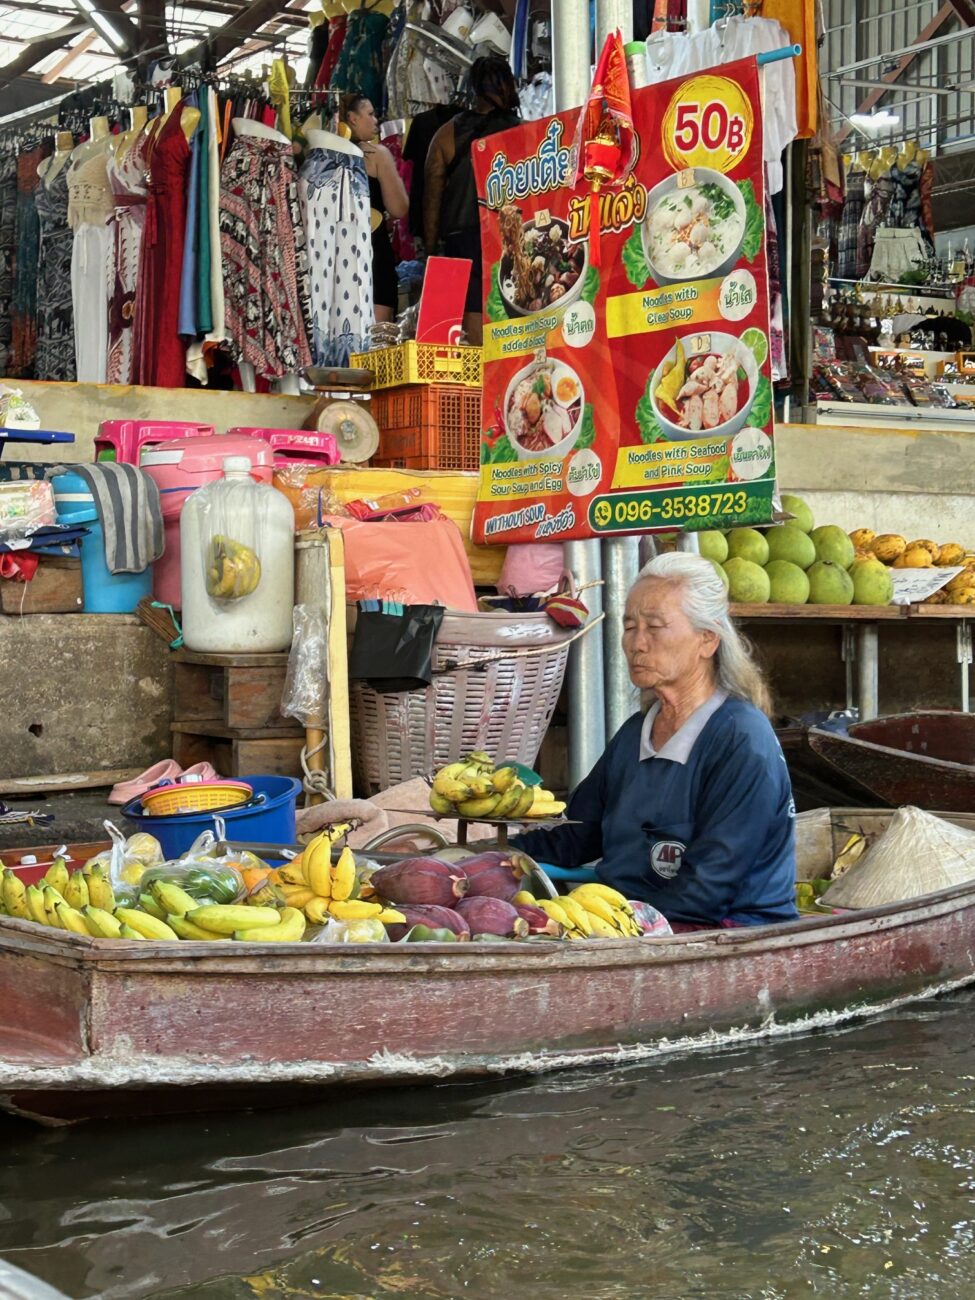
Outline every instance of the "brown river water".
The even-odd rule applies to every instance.
[[[831,1297],[972,1300],[975,1295],[975,990],[853,1026],[641,1064],[473,1086],[446,1086],[381,1093],[285,1111],[104,1124],[52,1131],[0,1119],[0,1254],[75,1297],[259,1300],[263,1297],[563,1300]]]

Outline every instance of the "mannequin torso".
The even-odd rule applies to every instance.
[[[56,178],[69,163],[74,146],[74,138],[70,132],[58,132],[56,139],[56,150],[54,154],[40,163],[37,173],[48,190]]]
[[[291,141],[281,132],[255,120],[247,118],[233,118],[232,123],[233,129],[236,135],[270,140],[291,146]]]
[[[328,149],[356,156],[363,157],[363,151],[350,140],[334,133],[322,130],[311,129],[306,132],[306,138],[310,147],[314,149]]]

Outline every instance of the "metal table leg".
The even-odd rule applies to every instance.
[[[845,667],[845,689],[846,693],[845,706],[847,711],[851,712],[856,706],[855,691],[855,681],[856,643],[853,626],[849,624],[844,624],[841,629],[842,640],[841,645],[841,657]]]
[[[876,718],[879,712],[879,640],[877,624],[864,624],[858,626],[857,643],[858,671],[857,675],[859,720],[864,721]]]
[[[971,711],[970,704],[970,687],[969,668],[973,661],[973,646],[971,624],[964,619],[959,622],[956,631],[957,659],[961,669],[961,710],[967,713]]]

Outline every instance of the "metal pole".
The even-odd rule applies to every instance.
[[[632,41],[633,25],[633,7],[632,0],[596,0],[596,51],[597,55],[608,34],[620,30],[624,44]]]
[[[876,624],[862,624],[858,630],[858,645],[857,649],[858,669],[858,691],[859,721],[867,721],[877,717],[879,712],[879,645],[878,628]]]
[[[603,645],[600,635],[586,636],[572,648],[568,667],[569,729],[568,773],[570,789],[574,789],[592,768],[605,747],[605,724],[603,708]],[[589,0],[560,0],[552,8],[553,70],[556,110],[561,111],[579,107],[584,103],[589,89],[591,62]],[[601,581],[600,549],[597,541],[567,543],[565,550],[566,563],[580,585]],[[592,615],[598,614],[602,607],[602,587],[594,586],[587,590],[585,598]]]

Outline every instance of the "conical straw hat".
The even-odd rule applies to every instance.
[[[885,832],[842,877],[823,894],[819,901],[825,905],[846,908],[867,908],[914,898],[975,880],[975,831],[963,829],[916,807],[906,805],[895,812]]]

